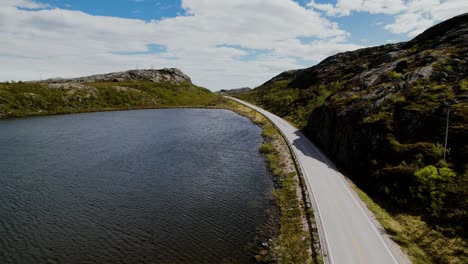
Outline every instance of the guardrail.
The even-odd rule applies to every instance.
[[[295,151],[292,147],[291,144],[284,133],[280,129],[271,119],[262,114],[266,118],[270,121],[283,138],[285,141],[292,156],[301,181],[305,184],[304,188],[312,193],[312,198],[307,194],[310,192],[305,192],[308,201],[312,206],[314,212],[314,216],[317,227],[318,233],[320,250],[322,258],[323,264],[330,264],[331,262],[328,255],[328,244],[326,240],[326,237],[323,231],[323,223],[319,213],[318,206],[314,195],[310,187],[310,183],[306,177],[303,176],[305,171],[302,165],[299,161],[297,155]]]
[[[235,101],[244,105],[258,112],[268,120],[271,122],[271,123],[284,139],[293,158],[294,163],[299,175],[301,183],[302,182],[306,184],[301,187],[308,189],[312,195],[312,200],[308,192],[303,192],[303,196],[305,194],[308,201],[312,206],[314,213],[315,222],[317,226],[319,241],[320,252],[322,257],[323,264],[332,264],[331,260],[328,253],[328,243],[326,239],[326,236],[323,230],[323,223],[319,213],[318,205],[316,201],[315,197],[310,187],[310,183],[306,177],[304,177],[305,171],[302,165],[299,161],[296,153],[286,136],[281,130],[274,122],[274,121],[255,109],[252,108],[240,99],[225,96],[225,97]]]

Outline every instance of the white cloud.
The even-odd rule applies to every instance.
[[[426,29],[438,22],[442,21],[463,13],[468,12],[468,2],[465,0],[411,0],[406,4],[406,8],[404,12],[396,16],[396,18],[394,22],[385,26],[386,29],[393,33],[402,34],[406,34],[409,36],[413,37],[421,33]]]
[[[331,16],[349,16],[353,11],[362,12],[368,12],[372,14],[376,14],[380,13],[385,14],[395,14],[400,12],[405,9],[404,1],[400,0],[337,0],[336,5],[328,4],[319,4],[312,0],[308,5],[308,6],[319,10],[324,11]]]
[[[413,37],[421,33],[426,29],[441,21],[445,20],[457,15],[468,12],[468,0],[375,0],[337,0],[335,5],[329,4],[318,4],[313,0],[307,5],[311,8],[325,12],[329,16],[349,16],[353,12],[367,12],[373,14],[395,15],[395,21],[384,26],[385,29],[396,34],[406,34],[411,37]],[[380,22],[376,25],[381,26]]]
[[[138,65],[147,68],[177,67],[189,74],[196,83],[214,90],[237,87],[258,85],[282,71],[306,66],[297,61],[318,61],[333,53],[361,47],[346,42],[348,33],[340,29],[338,25],[326,19],[314,10],[305,8],[290,0],[182,0],[182,6],[189,15],[163,19],[158,21],[147,21],[90,15],[79,11],[64,10],[59,8],[35,11],[17,9],[18,6],[29,8],[41,8],[46,7],[38,2],[23,0],[3,0],[0,4],[0,80],[19,79],[35,79],[59,76],[66,77],[134,68]],[[166,52],[151,54],[119,55],[113,52],[124,51],[145,52],[148,44],[157,44],[166,47]],[[262,53],[249,60],[249,49],[268,50],[268,53]],[[312,41],[303,43],[297,38],[308,38]]]
[[[40,3],[36,1],[30,0],[2,0],[2,5],[11,7],[12,6],[20,7],[22,8],[35,9],[44,8],[48,7],[48,5]]]

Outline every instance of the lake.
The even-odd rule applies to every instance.
[[[258,149],[262,141],[261,129],[247,119],[227,110],[185,109],[166,109],[106,112],[0,120],[0,263],[239,263],[252,263],[255,237],[268,220],[267,210],[271,207],[272,183],[263,158]]]

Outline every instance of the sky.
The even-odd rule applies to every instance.
[[[208,88],[214,91],[242,87],[255,87],[284,71],[312,66],[329,56],[340,52],[378,45],[407,41],[431,26],[457,15],[468,12],[468,1],[464,0],[144,0],[0,0],[0,81],[37,80],[55,77],[73,77],[133,69],[158,68],[178,68],[190,76],[195,84]]]

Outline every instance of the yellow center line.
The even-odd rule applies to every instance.
[[[362,252],[361,248],[358,241],[350,229],[348,227],[348,234],[353,242],[353,244],[359,258],[359,262],[361,263],[365,263],[363,259]]]
[[[346,229],[346,230],[348,237],[350,237],[354,247],[357,253],[359,259],[359,263],[363,264],[365,263],[363,259],[361,247],[349,224],[347,224]],[[338,201],[336,201],[336,205],[339,210],[342,211],[342,208]]]

